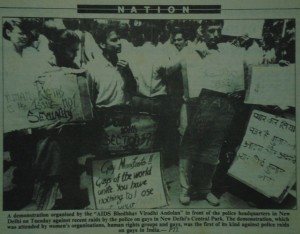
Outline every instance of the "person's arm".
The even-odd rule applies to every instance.
[[[137,89],[137,84],[133,74],[131,70],[127,61],[123,60],[119,60],[117,63],[117,66],[120,73],[124,79],[125,85],[125,90],[129,93],[131,94],[136,93]]]
[[[166,76],[168,77],[172,77],[173,74],[177,72],[181,71],[182,65],[182,61],[178,61],[173,64],[167,67],[165,73],[166,71]]]

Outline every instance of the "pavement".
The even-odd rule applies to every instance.
[[[211,205],[205,200],[192,200],[190,204],[188,205],[182,205],[179,201],[179,196],[181,191],[179,181],[179,172],[178,165],[171,165],[163,170],[163,174],[165,182],[167,184],[170,200],[170,205],[163,208],[169,208],[167,209],[174,208],[209,208],[236,209],[252,209],[256,207],[249,206],[247,202],[240,198],[228,192],[225,192],[220,198],[220,205],[217,207]]]

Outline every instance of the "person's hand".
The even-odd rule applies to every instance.
[[[276,111],[282,111],[280,112],[288,110],[290,108],[287,106],[281,105],[279,106],[277,105],[273,107],[273,110]]]
[[[61,127],[63,124],[60,120],[57,120],[57,121],[51,124],[46,126],[45,129],[47,130],[51,130],[52,129]]]
[[[280,60],[279,63],[280,66],[286,66],[290,65],[290,62],[286,60]]]
[[[269,51],[268,51],[264,54],[262,64],[274,64],[276,60],[275,51],[273,50]]]
[[[57,121],[48,125],[40,127],[39,129],[42,130],[44,130],[48,131],[62,127],[63,123],[59,120],[57,120]]]
[[[204,43],[199,43],[196,45],[196,49],[195,49],[197,53],[202,57],[200,58],[205,58],[206,56],[210,54],[209,50],[206,44]]]
[[[237,100],[239,100],[243,99],[245,94],[244,91],[238,91],[236,92],[231,92],[227,94],[229,96],[227,97],[233,98]]]
[[[128,72],[129,70],[129,65],[127,61],[123,60],[119,60],[117,63],[117,67],[120,72]]]
[[[69,74],[80,74],[86,72],[86,69],[82,68],[77,69],[65,67],[62,67],[61,69],[64,75]]]

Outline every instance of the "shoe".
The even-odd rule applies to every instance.
[[[220,201],[216,196],[211,193],[209,193],[206,195],[206,199],[209,204],[213,206],[218,206],[220,205]]]
[[[189,195],[187,191],[185,190],[183,190],[180,195],[179,200],[182,205],[189,205],[191,200]]]

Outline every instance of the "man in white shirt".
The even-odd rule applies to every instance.
[[[95,35],[95,39],[102,50],[102,57],[94,60],[89,64],[88,63],[87,68],[90,73],[92,78],[91,83],[91,96],[93,105],[97,108],[110,107],[129,104],[131,92],[135,91],[135,81],[131,71],[127,62],[118,58],[118,55],[121,51],[121,42],[115,25],[108,24],[97,29]]]
[[[175,67],[175,62],[169,58],[169,50],[165,48],[165,45],[158,45],[160,31],[158,25],[152,22],[144,25],[142,34],[143,33],[145,41],[141,47],[135,49],[135,56],[132,61],[132,70],[137,83],[137,94],[133,96],[132,105],[134,110],[138,112],[145,112],[157,115],[158,125],[158,131],[155,146],[161,147],[164,161],[167,164],[168,155],[173,156],[170,152],[170,148],[175,148],[170,136],[175,137],[174,130],[176,131],[173,120],[177,117],[172,114],[170,100],[167,95],[167,78],[174,72],[171,67]],[[173,44],[168,47],[173,50]]]
[[[182,190],[180,197],[180,202],[186,205],[190,203],[191,189],[193,185],[194,192],[202,198],[206,199],[209,203],[215,206],[219,205],[219,201],[211,192],[212,180],[219,162],[219,154],[229,126],[235,112],[233,102],[229,97],[232,96],[238,97],[237,92],[243,90],[243,62],[239,59],[241,53],[239,49],[231,45],[224,43],[219,44],[224,21],[220,20],[203,20],[200,25],[197,31],[198,35],[194,50],[186,60],[187,80],[185,87],[186,91],[184,94],[186,102],[185,108],[187,109],[185,118],[181,118],[181,122],[187,119],[188,123],[182,142],[180,152],[180,179]]]

